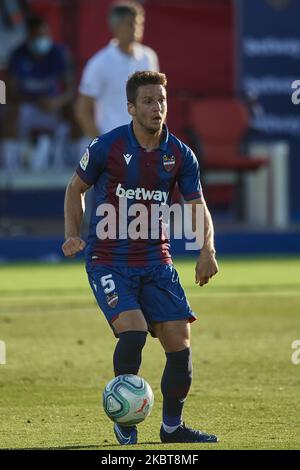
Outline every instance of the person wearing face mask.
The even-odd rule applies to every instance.
[[[54,43],[47,22],[41,17],[35,15],[28,18],[27,25],[28,36],[26,41],[14,51],[9,61],[8,69],[6,114],[2,134],[2,155],[4,168],[11,173],[20,168],[19,156],[20,144],[20,139],[27,138],[33,130],[44,133],[44,148],[47,141],[46,137],[50,141],[49,134],[53,136],[57,130],[60,122],[70,106],[74,93],[73,75],[71,71],[69,59],[63,46]],[[45,169],[45,161],[32,163],[38,169]]]

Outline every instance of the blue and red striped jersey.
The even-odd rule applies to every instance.
[[[202,197],[198,160],[190,148],[169,132],[164,125],[164,137],[158,149],[149,152],[142,148],[134,135],[132,123],[115,129],[94,139],[88,147],[77,168],[77,174],[86,184],[94,186],[94,198],[86,254],[88,264],[122,265],[142,267],[158,264],[171,264],[170,243],[161,219],[156,237],[150,236],[150,222],[148,232],[149,236],[135,239],[129,236],[130,230],[130,224],[140,221],[140,225],[150,221],[150,215],[153,205],[170,205],[173,191],[177,182],[184,199],[188,201]],[[134,204],[142,204],[147,210],[147,221],[140,219],[137,215],[133,216],[130,209]],[[106,224],[107,238],[99,237],[100,225],[103,229]],[[117,223],[116,232],[113,228],[114,210]],[[113,211],[104,211],[105,205],[109,204]],[[125,213],[120,214],[124,207],[125,200],[127,209]]]

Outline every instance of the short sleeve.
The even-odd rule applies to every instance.
[[[76,171],[78,175],[83,181],[89,185],[95,184],[100,175],[104,171],[106,158],[105,153],[103,149],[103,145],[100,137],[96,137],[90,144],[87,148],[78,165]]]
[[[146,60],[147,66],[146,65],[147,70],[153,71],[155,72],[159,72],[159,61],[158,57],[156,53],[152,48],[142,45],[142,46]]]
[[[202,190],[200,180],[200,173],[198,161],[195,155],[190,148],[188,149],[183,158],[181,169],[179,174],[178,181],[179,188],[183,196],[186,201],[190,201],[194,199],[202,198]]]
[[[101,97],[103,90],[102,78],[103,76],[102,65],[99,59],[91,58],[87,63],[83,71],[83,72],[79,88],[79,92],[84,95],[88,96],[92,98],[98,99]]]
[[[150,57],[150,70],[152,71],[159,72],[159,62],[157,54],[152,49]]]

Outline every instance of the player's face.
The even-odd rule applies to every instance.
[[[128,110],[134,120],[138,123],[146,130],[151,133],[155,133],[161,130],[167,114],[167,108],[166,89],[161,85],[148,85],[144,86],[140,86],[138,90],[135,104],[128,104]]]
[[[140,16],[127,15],[115,26],[114,31],[115,35],[120,42],[123,43],[141,42],[143,37],[144,29],[144,18]]]

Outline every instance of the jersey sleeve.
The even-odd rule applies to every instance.
[[[151,50],[150,61],[150,70],[157,72],[159,72],[160,67],[159,64],[159,60],[157,55],[155,51],[153,50]]]
[[[103,145],[99,136],[98,138],[94,139],[87,148],[78,165],[76,172],[78,175],[86,184],[91,185],[95,184],[100,175],[104,170],[106,157],[103,149]]]
[[[202,189],[200,181],[200,173],[198,160],[192,150],[188,149],[184,156],[180,172],[178,179],[178,185],[182,195],[186,201],[191,201],[191,200],[200,198],[203,196]]]
[[[155,51],[151,48],[143,45],[144,55],[145,53],[146,61],[147,65],[145,69],[156,72],[159,72],[159,67],[160,69],[158,56]]]
[[[87,63],[84,69],[79,87],[79,92],[84,95],[88,96],[92,98],[99,99],[103,92],[103,85],[102,80],[103,74],[101,60],[99,59],[91,58]]]

